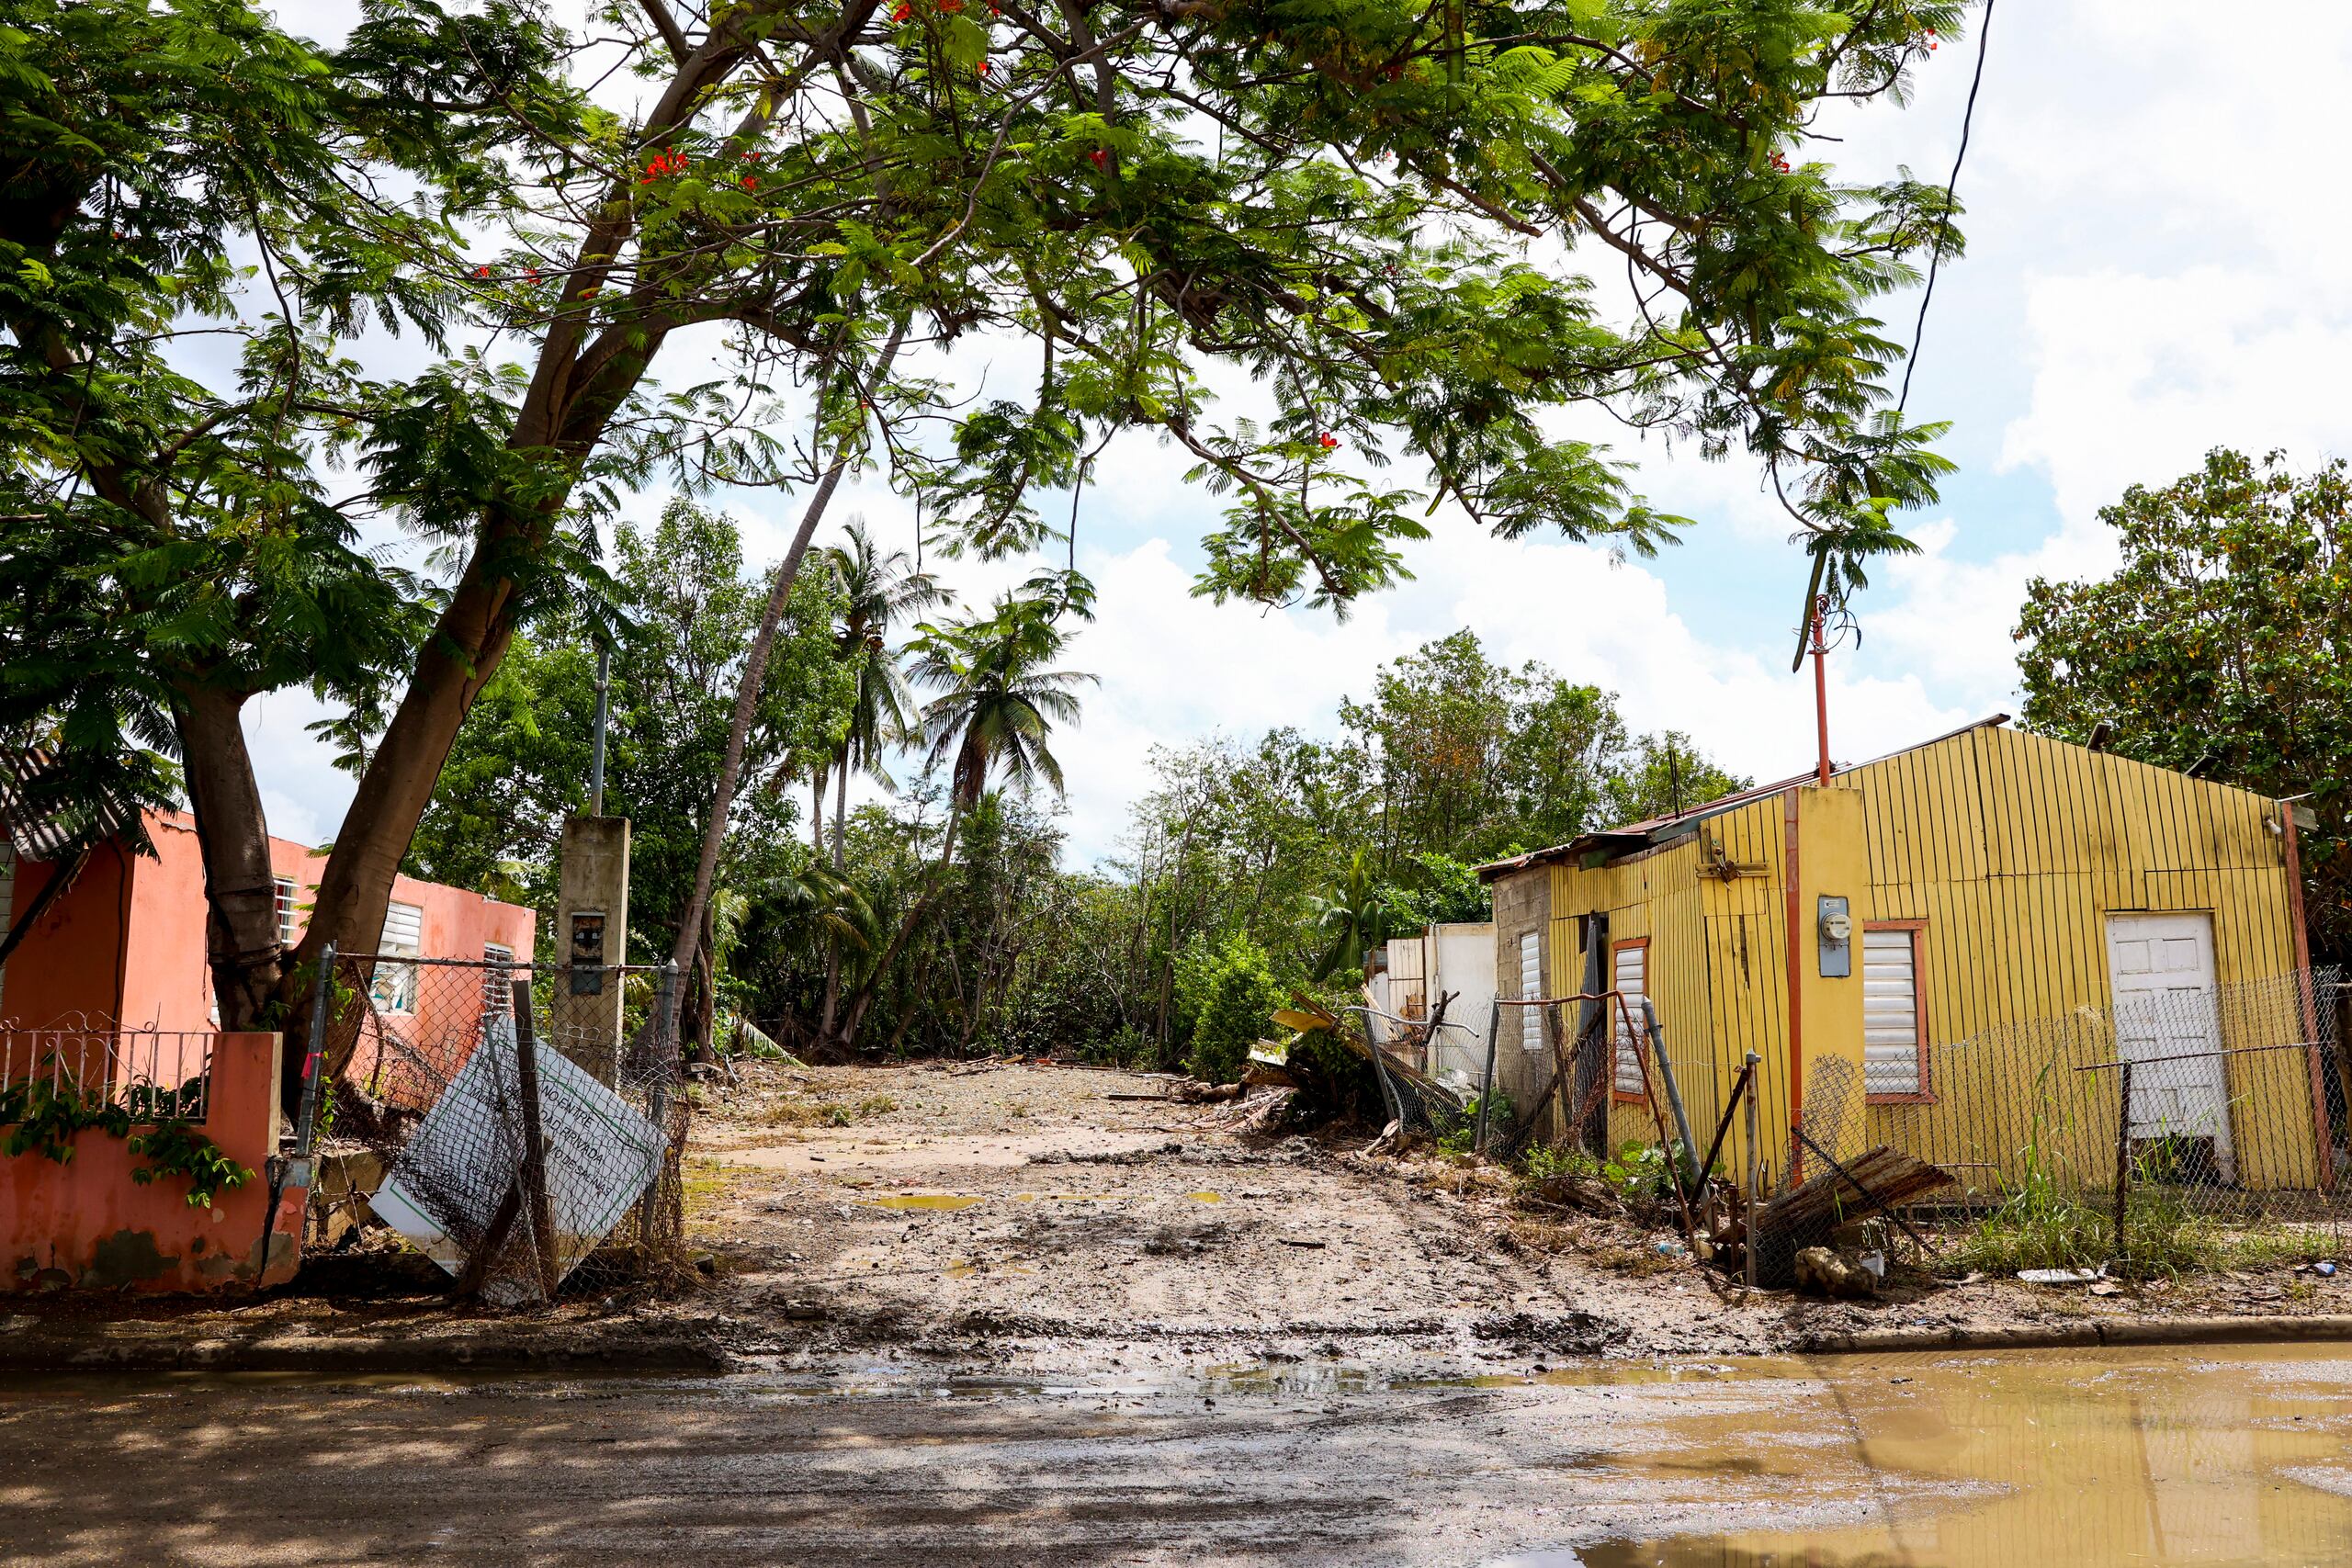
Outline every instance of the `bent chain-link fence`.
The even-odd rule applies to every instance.
[[[339,956],[325,1008],[327,1060],[338,1066],[320,1117],[321,1179],[313,1190],[313,1235],[335,1237],[359,1216],[389,1224],[450,1272],[457,1286],[508,1304],[665,1276],[680,1268],[683,1235],[682,1165],[689,1114],[675,1035],[672,970],[630,966],[568,967],[373,954]]]

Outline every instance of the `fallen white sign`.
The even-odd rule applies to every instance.
[[[370,1201],[374,1213],[453,1275],[460,1274],[521,1175],[523,1148],[518,1059],[511,1019],[488,1019],[483,1040],[431,1109]],[[546,1176],[559,1278],[568,1276],[638,1202],[662,1167],[664,1136],[653,1122],[569,1059],[545,1047],[536,1047]],[[484,1279],[484,1297],[508,1305],[539,1296],[526,1204]]]

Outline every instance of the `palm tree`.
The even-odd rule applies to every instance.
[[[831,547],[827,553],[847,602],[839,624],[839,645],[843,661],[854,663],[856,685],[848,728],[831,761],[837,792],[832,827],[832,861],[837,871],[844,865],[847,783],[853,768],[865,772],[888,786],[890,782],[881,764],[885,753],[914,728],[913,699],[888,638],[894,624],[951,600],[950,592],[931,574],[915,570],[906,551],[880,552],[860,518],[854,518],[847,526],[848,544]]]
[[[1095,680],[1092,675],[1049,668],[1069,641],[1060,623],[1064,611],[1089,615],[1091,593],[1080,579],[1057,572],[1032,580],[1028,593],[1001,596],[986,617],[926,626],[913,645],[912,680],[938,694],[921,710],[921,732],[931,765],[948,764],[949,786],[939,862],[842,1015],[841,1039],[853,1040],[879,982],[942,887],[964,819],[986,792],[991,773],[1001,772],[1025,795],[1042,780],[1058,794],[1064,789],[1064,773],[1046,743],[1056,723],[1075,722],[1080,706],[1072,688]]]
[[[1059,795],[1065,789],[1062,769],[1046,743],[1055,722],[1075,722],[1080,706],[1071,688],[1096,679],[1091,675],[1046,668],[1067,643],[1054,599],[1005,596],[997,601],[992,615],[930,629],[916,645],[913,680],[939,693],[921,711],[922,730],[932,765],[949,761],[950,840],[955,822],[979,802],[990,773],[1001,769],[1025,796],[1041,778]]]

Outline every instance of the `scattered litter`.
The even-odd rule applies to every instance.
[[[2106,1267],[2102,1265],[2095,1269],[2044,1269],[2018,1270],[2016,1277],[2020,1280],[2031,1284],[2054,1286],[2059,1285],[2088,1284],[2106,1279]]]
[[[1658,1256],[1664,1258],[1671,1258],[1682,1256],[1685,1250],[1679,1243],[1670,1240],[1660,1239],[1653,1243],[1653,1250]]]
[[[1861,1268],[1875,1280],[1883,1282],[1886,1275],[1887,1264],[1883,1250],[1874,1249],[1860,1254],[1858,1260]]]
[[[1324,1241],[1317,1239],[1285,1237],[1277,1238],[1282,1245],[1310,1249],[1324,1249],[1328,1244]]]
[[[2320,1260],[2306,1264],[2303,1270],[2322,1278],[2334,1278],[2337,1271],[2337,1264],[2331,1260]]]
[[[2101,1280],[2089,1286],[2087,1293],[2094,1296],[2111,1296],[2120,1293],[2122,1286],[2111,1280]]]

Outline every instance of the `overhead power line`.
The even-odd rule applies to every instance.
[[[1959,146],[1947,187],[1951,198],[1956,200],[1957,183],[1968,150],[1973,113],[1984,73],[1990,24],[1996,0],[1987,0],[1979,29],[1979,51],[1964,111]],[[1928,309],[1931,302],[1940,260],[1951,226],[1949,209],[1940,222],[1915,328],[1914,343],[1906,366],[1897,409],[1898,416],[1905,411],[1913,372],[1916,368]]]

